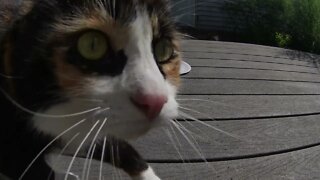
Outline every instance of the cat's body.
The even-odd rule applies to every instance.
[[[110,162],[110,148],[115,141],[119,148],[119,158],[114,165],[123,169],[133,177],[140,179],[157,179],[153,172],[134,149],[124,141],[138,137],[146,132],[151,128],[166,123],[178,115],[177,106],[175,96],[179,81],[179,66],[180,62],[175,32],[167,8],[167,2],[160,0],[73,0],[35,0],[33,1],[22,1],[17,12],[18,16],[10,19],[5,25],[1,24],[4,32],[0,45],[1,92],[0,94],[1,112],[0,141],[0,173],[14,179],[46,179],[50,173],[51,169],[45,162],[46,154],[53,152],[60,152],[72,138],[73,140],[67,148],[69,152],[75,153],[79,150],[79,155],[86,155],[92,149],[92,145],[96,143],[96,148],[93,154],[94,159],[100,160],[102,154],[107,154],[103,157],[105,162]],[[107,138],[105,152],[102,153],[104,136]],[[34,164],[30,162],[39,154]],[[2,18],[6,13],[1,9]]]

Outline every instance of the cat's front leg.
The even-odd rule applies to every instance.
[[[107,142],[104,152],[102,152],[103,147],[101,145],[97,147],[93,156],[93,158],[100,161],[101,159],[101,155],[104,154],[104,162],[110,163],[112,165],[123,170],[130,175],[133,180],[160,180],[160,178],[155,174],[153,170],[147,163],[131,145],[124,141],[120,140],[113,139]]]

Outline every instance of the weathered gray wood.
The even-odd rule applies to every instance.
[[[285,69],[288,71],[292,71],[297,70],[295,71],[310,72],[317,73],[319,72],[318,68],[316,68],[314,63],[305,62],[299,61],[292,61],[288,62],[287,60],[278,59],[266,58],[253,58],[241,59],[239,58],[241,57],[232,55],[233,56],[227,56],[219,58],[214,55],[210,58],[190,58],[184,57],[183,60],[191,64],[191,65],[196,67],[201,66],[215,67],[219,66],[226,67],[237,67],[260,68],[273,70],[276,69]],[[301,63],[296,63],[299,62]]]
[[[316,179],[320,179],[319,163],[320,159],[320,146],[312,148],[294,152],[277,155],[250,159],[246,159],[231,161],[204,163],[178,164],[151,164],[163,180],[180,180],[184,179],[193,180],[210,180],[214,179],[221,180],[231,179],[238,180],[254,180],[258,179],[265,180],[283,180],[302,179],[307,180]]]
[[[309,145],[319,143],[320,129],[320,116],[309,116],[305,117],[279,118],[264,120],[251,120],[229,121],[214,121],[204,122],[211,126],[219,129],[231,134],[237,138],[232,137],[227,134],[218,131],[197,122],[192,122],[192,126],[189,122],[178,122],[183,126],[193,133],[191,137],[188,132],[184,132],[195,145],[202,154],[202,158],[197,152],[176,129],[175,134],[179,137],[179,142],[175,139],[175,135],[170,128],[165,128],[170,131],[174,140],[176,148],[174,146],[172,141],[165,132],[167,130],[157,130],[151,131],[148,135],[134,143],[135,147],[141,152],[146,159],[153,160],[164,160],[169,162],[175,160],[182,160],[176,149],[178,149],[183,159],[190,160],[201,160],[204,157],[208,159],[221,160],[231,158],[237,158],[250,155],[261,156],[261,154],[272,153]]]
[[[232,119],[261,117],[284,116],[292,116],[296,115],[317,113],[320,112],[320,96],[308,96],[310,95],[300,96],[293,95],[285,96],[275,96],[265,95],[253,96],[247,95],[247,96],[209,95],[197,95],[193,96],[178,96],[178,101],[182,107],[190,109],[191,110],[180,109],[180,110],[189,114],[196,118],[201,119],[215,118],[218,119]]]
[[[299,51],[269,46],[252,44],[228,42],[214,41],[194,40],[190,41],[186,41],[182,41],[181,43],[183,52],[184,51],[189,51],[192,49],[198,49],[196,50],[203,53],[203,49],[206,49],[210,51],[219,50],[225,51],[229,50],[229,53],[234,53],[236,52],[242,54],[247,51],[249,55],[274,56],[278,55],[283,57],[286,58],[294,59],[298,59],[302,61],[310,60],[319,58],[320,56],[315,54]]]
[[[183,78],[208,78],[217,79],[221,78],[225,79],[227,78],[244,79],[267,80],[280,80],[293,81],[320,82],[320,75],[318,74],[297,73],[295,72],[273,71],[275,72],[271,73],[270,74],[270,70],[258,70],[252,69],[230,68],[224,68],[204,67],[193,67],[193,71],[192,71]],[[245,65],[247,63],[242,63]]]
[[[315,70],[314,62],[310,61],[302,61],[286,59],[273,57],[261,56],[255,56],[243,54],[237,54],[217,53],[212,53],[202,52],[204,53],[196,52],[185,52],[184,51],[183,56],[185,60],[192,59],[197,59],[201,60],[204,59],[229,60],[248,61],[253,61],[267,63],[273,63],[277,65],[279,64],[290,65],[297,65],[310,67],[314,67]],[[213,65],[215,64],[210,64]]]
[[[227,179],[244,180],[252,180],[256,179],[269,180],[274,180],[311,179],[320,179],[319,165],[320,157],[320,147],[313,147],[307,149],[281,154],[256,158],[235,160],[231,161],[226,161],[203,163],[154,163],[150,164],[159,176],[164,180],[210,180],[214,179],[223,180]],[[109,180],[113,179],[118,180],[129,180],[130,178],[124,173],[104,163],[103,176],[105,180]],[[99,180],[99,170],[100,166],[99,162],[93,161],[90,176],[90,180]],[[84,161],[83,159],[77,159],[74,164],[73,173],[81,175]],[[61,164],[61,169],[66,169],[67,163],[71,158],[66,157],[67,161]]]
[[[197,94],[201,95],[208,94],[218,94],[222,95],[227,94],[253,94],[251,95],[260,94],[266,95],[269,94],[302,94],[300,95],[307,94],[319,94],[320,87],[320,83],[293,82],[279,81],[272,81],[250,80],[231,80],[223,79],[225,80],[217,79],[183,79],[182,83],[182,87],[179,94],[193,94],[191,95]]]

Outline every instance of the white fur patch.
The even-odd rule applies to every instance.
[[[149,167],[146,171],[142,172],[141,175],[134,177],[131,178],[134,180],[160,180],[160,178],[156,175],[151,167]]]

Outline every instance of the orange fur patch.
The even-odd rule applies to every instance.
[[[80,92],[76,92],[77,90],[81,90],[82,82],[83,84],[84,74],[79,71],[76,67],[70,64],[66,63],[65,51],[61,50],[57,50],[54,52],[53,61],[55,68],[54,72],[57,78],[58,84],[61,88],[65,90],[71,94],[77,93],[81,93]]]
[[[168,80],[174,85],[177,87],[181,86],[180,85],[180,71],[181,57],[178,53],[178,56],[174,59],[171,60],[170,63],[169,63],[162,65],[163,70],[166,75]],[[173,43],[174,49],[179,52],[180,50],[178,42],[178,40],[174,40]]]

